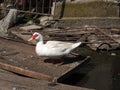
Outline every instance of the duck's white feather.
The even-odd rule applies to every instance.
[[[40,56],[47,56],[51,57],[55,56],[53,57],[59,56],[63,56],[68,54],[73,50],[78,47],[81,43],[82,42],[74,43],[67,42],[57,41],[49,41],[44,44],[43,42],[43,38],[41,34],[37,33],[34,33],[32,37],[34,38],[31,39],[30,40],[36,39],[38,42],[36,46],[36,53]]]
[[[54,41],[50,41],[45,44],[41,44],[39,41],[36,46],[36,51],[39,56],[61,56],[69,54],[74,48],[78,47],[81,43],[82,42],[76,43],[70,43],[66,42]]]

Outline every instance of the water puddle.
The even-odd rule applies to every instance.
[[[83,66],[79,68],[79,70],[77,71],[69,77],[67,78],[63,81],[61,83],[72,85],[84,87],[89,88],[93,88],[97,90],[120,90],[120,50],[108,51],[100,51],[98,52],[92,51],[88,49],[81,49],[79,50],[82,55],[87,55],[91,56],[91,58],[90,62]]]

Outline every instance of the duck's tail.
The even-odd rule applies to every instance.
[[[72,45],[72,49],[74,49],[81,45],[82,42],[77,42],[79,43],[76,43]]]
[[[79,46],[79,44],[80,46],[82,42],[77,42],[79,43],[75,43],[70,47],[72,48],[67,49],[66,52],[69,53]]]

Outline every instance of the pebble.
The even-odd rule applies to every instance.
[[[111,53],[111,56],[116,56],[116,53]]]

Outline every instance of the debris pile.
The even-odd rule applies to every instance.
[[[31,38],[32,32],[37,32],[41,33],[44,37],[44,39],[45,41],[50,40],[68,41],[71,42],[80,41],[82,42],[87,46],[94,50],[109,50],[118,49],[120,46],[120,28],[113,28],[109,29],[105,28],[99,28],[95,26],[82,26],[84,27],[68,28],[70,27],[66,28],[56,28],[58,29],[52,28],[44,28],[38,29],[32,30],[34,29],[29,29],[29,31],[23,30],[22,30],[18,32],[18,28],[16,31],[15,29],[11,31],[12,33],[13,34],[22,39],[25,41],[27,41],[30,36]],[[32,43],[35,44],[35,42]]]
[[[96,26],[91,26],[87,25],[80,27],[71,28],[71,27],[64,28],[62,27],[52,28],[48,28],[46,27],[54,23],[55,25],[55,20],[54,22],[53,17],[47,16],[41,16],[39,19],[40,22],[39,25],[34,24],[36,23],[23,24],[19,26],[13,27],[9,29],[9,27],[13,26],[16,22],[17,16],[17,10],[15,9],[10,9],[10,10],[7,16],[0,21],[0,36],[4,37],[4,36],[8,35],[5,33],[8,33],[8,28],[10,33],[11,32],[13,36],[14,36],[18,37],[26,42],[27,41],[30,36],[31,38],[32,33],[34,32],[38,32],[44,35],[44,40],[51,40],[68,41],[74,42],[76,41],[80,41],[82,42],[91,48],[91,49],[96,50],[100,49],[101,50],[109,50],[116,49],[120,48],[120,29],[119,27],[109,28],[99,28]],[[34,41],[33,44],[36,44]]]

